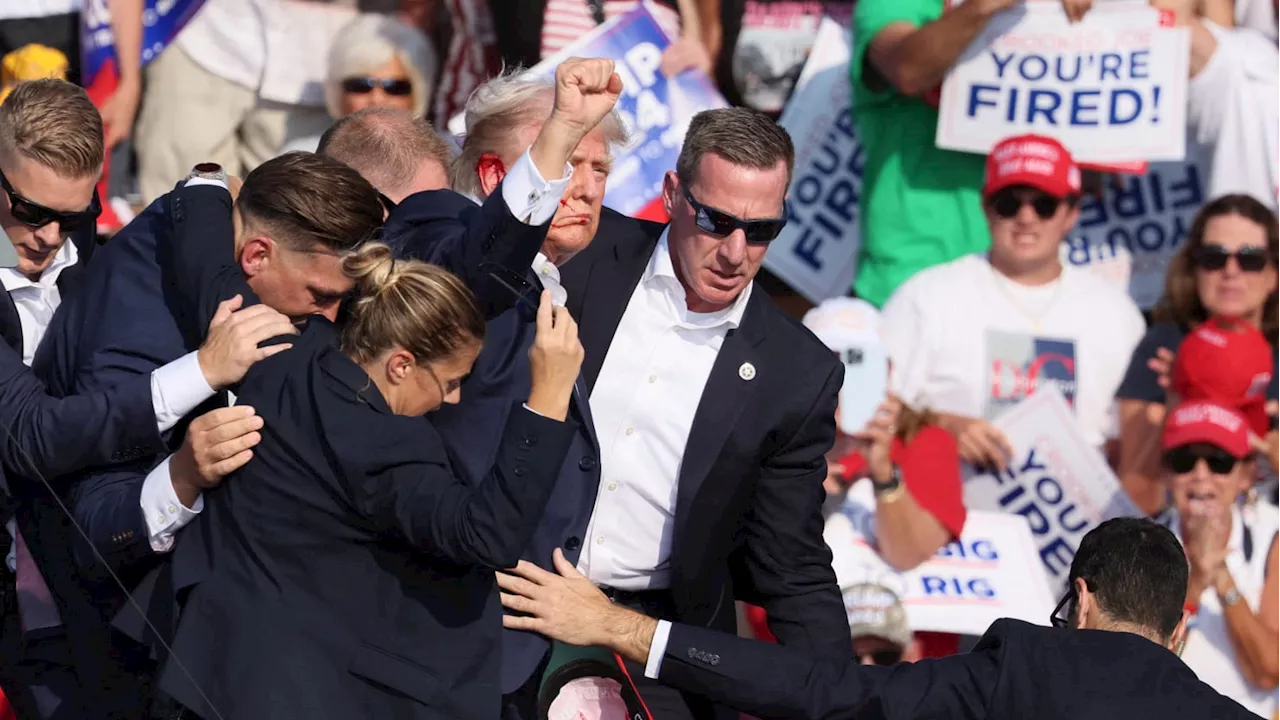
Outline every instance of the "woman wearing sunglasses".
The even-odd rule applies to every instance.
[[[339,31],[329,52],[325,92],[326,108],[334,121],[361,110],[374,107],[406,111],[416,118],[424,117],[433,94],[439,60],[434,45],[421,31],[391,16],[374,13],[366,13],[358,16]],[[283,151],[317,151],[320,135],[309,135],[291,140]]]
[[[1117,395],[1120,418],[1118,476],[1132,499],[1151,516],[1164,509],[1166,494],[1160,471],[1160,430],[1166,411],[1166,393],[1161,380],[1184,337],[1193,329],[1211,318],[1240,320],[1260,329],[1274,346],[1277,330],[1277,217],[1269,208],[1249,195],[1224,195],[1205,205],[1195,217],[1184,244],[1168,265],[1164,297],[1153,313],[1154,322],[1135,351]],[[1274,376],[1266,397],[1276,399],[1276,382]]]
[[[1277,518],[1273,508],[1268,512],[1239,502],[1250,485],[1253,471],[1247,420],[1234,410],[1208,402],[1185,402],[1172,412],[1164,429],[1162,463],[1174,506],[1166,521],[1184,545],[1190,565],[1186,610],[1190,617],[1186,642],[1182,657],[1202,681],[1259,715],[1269,718],[1276,708],[1278,634],[1280,630],[1277,588]]]

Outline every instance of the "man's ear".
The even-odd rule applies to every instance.
[[[491,153],[485,153],[480,156],[476,170],[481,188],[485,197],[491,195],[505,176],[506,170],[504,163],[495,155]]]
[[[1090,613],[1097,613],[1096,599],[1088,587],[1085,579],[1078,577],[1073,581],[1073,587],[1075,594],[1075,609],[1074,628],[1088,628],[1088,620]]]
[[[1167,647],[1173,652],[1181,657],[1184,648],[1187,636],[1187,626],[1190,619],[1190,611],[1184,608],[1181,618],[1171,634]]]
[[[252,278],[261,274],[271,262],[276,250],[272,241],[268,237],[255,235],[247,238],[240,249],[239,254],[239,263],[243,273],[248,278]]]
[[[668,217],[671,217],[677,194],[679,182],[676,175],[673,171],[667,171],[664,176],[662,197],[663,201],[664,210]]]

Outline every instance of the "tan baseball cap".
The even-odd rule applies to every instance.
[[[861,583],[844,588],[843,594],[851,638],[878,637],[904,648],[910,644],[912,635],[905,609],[897,595],[889,588],[874,583]]]

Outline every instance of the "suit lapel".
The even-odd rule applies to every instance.
[[[0,298],[0,338],[20,355],[24,352],[21,322],[15,303],[8,292],[2,292],[4,298]]]
[[[579,323],[579,335],[585,351],[582,371],[588,397],[593,389],[614,336],[633,293],[643,274],[659,236],[646,237],[643,233],[616,243],[590,266],[581,292],[569,291],[569,308]]]
[[[691,504],[715,464],[742,411],[751,399],[758,384],[754,379],[760,365],[758,346],[764,339],[758,294],[761,290],[756,287],[744,313],[740,327],[729,332],[717,356],[701,396],[686,444],[678,480],[676,518],[688,518]]]

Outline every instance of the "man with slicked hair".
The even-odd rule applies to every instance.
[[[409,112],[386,108],[366,108],[339,119],[322,135],[317,152],[347,164],[358,172],[389,200],[397,204],[417,192],[447,188],[451,153],[448,145],[425,119],[413,117]]]

